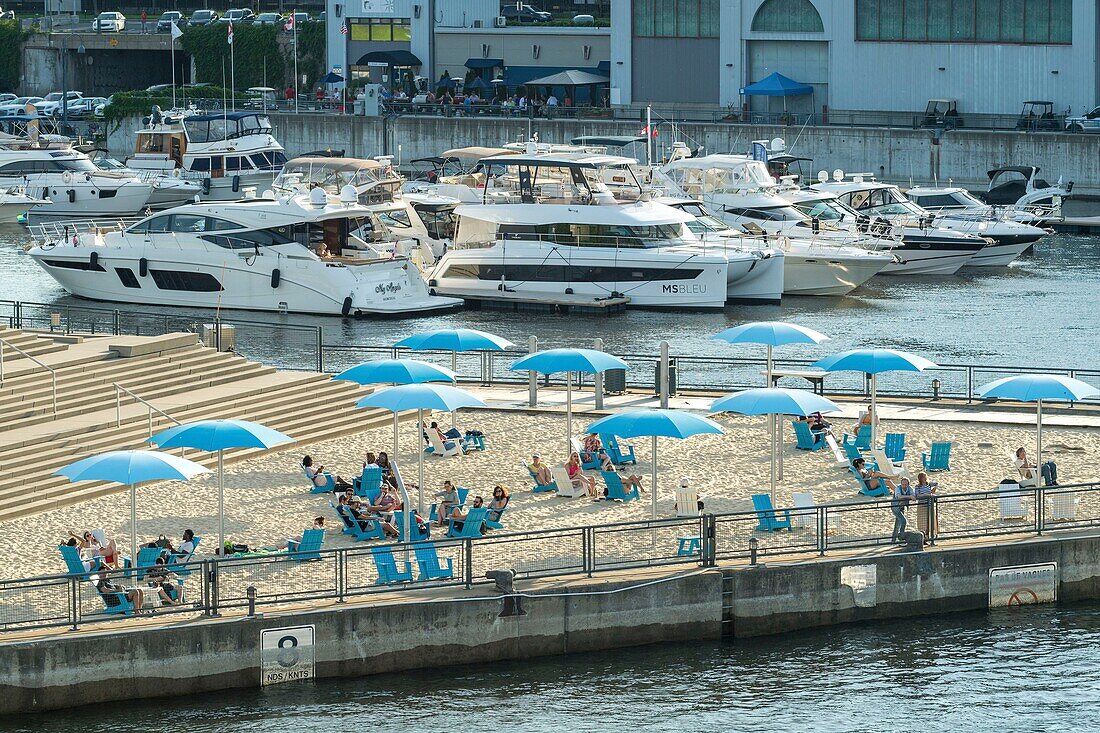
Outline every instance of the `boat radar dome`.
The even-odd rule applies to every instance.
[[[844,175],[844,171],[838,168],[833,171],[833,179],[835,182],[839,182],[843,181]]]
[[[819,170],[817,178],[820,183],[827,183],[829,180],[829,175],[828,171],[824,170]]]
[[[265,189],[262,194],[263,199],[275,199],[275,195],[273,189]]]
[[[350,184],[342,187],[340,191],[340,199],[341,203],[350,206],[358,203],[358,196],[356,188]]]
[[[327,194],[323,188],[319,187],[310,190],[309,199],[311,206],[318,208],[324,208],[327,204],[328,199]]]
[[[770,152],[780,152],[785,150],[785,143],[784,139],[780,137],[776,137],[770,141]]]

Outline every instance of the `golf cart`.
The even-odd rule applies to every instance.
[[[921,128],[932,128],[955,129],[963,126],[963,122],[957,110],[957,100],[951,99],[932,99],[927,102],[926,109],[917,126]]]
[[[1025,101],[1016,125],[1017,130],[1031,131],[1040,130],[1061,130],[1061,124],[1054,114],[1053,109],[1054,103],[1050,101]]]

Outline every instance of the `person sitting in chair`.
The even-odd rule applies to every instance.
[[[126,588],[114,582],[105,576],[101,576],[96,581],[96,587],[100,594],[104,595],[105,597],[115,593],[120,593],[132,604],[135,611],[141,611],[144,598],[144,592],[138,588]],[[104,601],[109,604],[111,601]]]
[[[549,486],[554,483],[550,467],[542,460],[540,454],[535,453],[532,457],[532,461],[527,467],[529,471],[532,475],[537,485],[542,486]]]
[[[887,489],[892,492],[895,488],[892,479],[895,477],[878,471],[874,471],[867,469],[863,457],[853,461],[852,464],[869,490],[875,490],[881,488],[883,481]]]
[[[463,530],[464,520],[469,516],[469,510],[464,512],[460,507],[456,507],[450,515],[450,519],[453,520],[453,525],[454,531],[459,532]],[[483,498],[479,495],[473,498],[471,509],[478,509],[483,507]],[[484,526],[481,531],[484,533]]]
[[[867,410],[861,413],[858,421],[852,429],[852,433],[853,437],[858,437],[860,430],[864,427],[870,427],[874,424],[878,424],[878,419],[869,405]]]
[[[494,487],[493,493],[493,497],[488,505],[489,510],[488,519],[494,522],[499,522],[500,518],[510,499],[510,493],[507,488],[499,484]]]
[[[629,493],[636,487],[640,493],[643,489],[642,484],[642,476],[635,474],[621,474],[620,477],[625,492]],[[601,451],[600,455],[601,461],[601,470],[606,472],[617,473],[618,470],[607,454]],[[608,495],[605,487],[604,496]]]
[[[328,480],[324,473],[324,466],[319,464],[316,467],[311,456],[307,455],[302,458],[302,465],[307,475],[316,487],[321,488],[328,486]],[[352,484],[344,480],[340,475],[335,476],[335,490],[342,491],[352,486]]]
[[[150,588],[156,590],[160,597],[161,602],[167,605],[179,605],[184,602],[183,593],[183,585],[176,574],[169,570],[164,557],[158,557],[155,561],[155,565],[147,571],[146,576]]]
[[[459,507],[461,501],[456,487],[452,481],[448,480],[443,482],[443,487],[442,491],[436,493],[440,500],[437,510],[437,517],[435,525],[439,527],[443,526],[453,509]]]
[[[1015,453],[1016,457],[1014,462],[1021,478],[1020,485],[1026,487],[1037,487],[1037,481],[1034,464],[1030,463],[1027,457],[1026,450],[1020,446]],[[1057,486],[1057,467],[1054,461],[1046,461],[1038,468],[1045,486]]]
[[[181,542],[179,546],[175,547],[169,542],[165,547],[172,553],[178,556],[182,559],[187,557],[193,554],[195,550],[195,536],[193,530],[189,528],[184,530]]]
[[[596,486],[594,478],[584,473],[581,463],[579,452],[573,452],[570,456],[568,463],[566,465],[567,472],[573,487],[584,487],[588,496],[592,498],[597,498]]]
[[[590,433],[584,437],[581,454],[582,463],[588,463],[599,459],[603,449],[602,443],[598,435],[594,433]]]

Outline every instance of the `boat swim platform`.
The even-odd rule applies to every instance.
[[[1060,219],[1051,221],[1050,225],[1056,232],[1061,233],[1088,235],[1100,235],[1100,216],[1087,216],[1083,217],[1064,217]]]
[[[597,299],[587,296],[563,293],[550,298],[527,296],[510,291],[497,291],[493,293],[474,292],[449,289],[445,296],[461,298],[471,309],[487,309],[517,312],[552,313],[579,315],[609,315],[622,313],[630,303],[630,298],[626,296],[610,297]]]

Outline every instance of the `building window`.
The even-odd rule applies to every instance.
[[[856,0],[856,40],[863,41],[1060,44],[1070,44],[1072,40],[1072,0]],[[768,0],[766,5],[790,0]],[[755,19],[752,30],[757,30]]]
[[[718,38],[720,33],[720,23],[719,0],[634,0],[632,7],[634,37]]]
[[[351,40],[356,41],[391,42],[407,42],[411,40],[410,18],[349,18]]]
[[[765,0],[755,13],[750,30],[757,32],[790,32],[819,33],[824,31],[822,19],[810,0]]]

